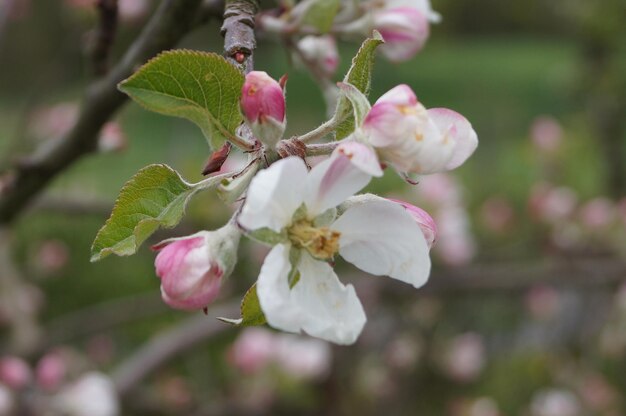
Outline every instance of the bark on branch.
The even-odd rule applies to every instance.
[[[255,26],[255,16],[259,9],[259,5],[257,0],[227,0],[224,12],[224,20],[221,32],[224,37],[224,56],[234,64],[242,69],[244,73],[250,72],[253,67],[253,53],[256,47],[256,40],[254,32]]]
[[[118,14],[118,0],[99,0],[97,6],[99,13],[99,23],[95,35],[94,43],[92,51],[93,68],[95,76],[101,76],[107,73],[108,67],[109,54],[115,38],[117,26]]]
[[[161,51],[172,47],[198,23],[198,13],[202,0],[164,0],[139,36],[129,48],[121,60],[105,77],[89,86],[85,95],[78,121],[67,135],[50,146],[41,148],[17,166],[9,184],[0,192],[0,224],[10,223],[33,198],[57,175],[81,157],[97,150],[97,136],[102,126],[120,107],[126,101],[126,97],[116,90],[117,84],[132,74],[136,68]]]

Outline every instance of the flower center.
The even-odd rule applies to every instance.
[[[339,249],[339,241],[340,233],[327,227],[316,227],[308,219],[299,220],[292,224],[288,231],[289,239],[298,247],[307,250],[313,256],[319,259],[332,259]]]

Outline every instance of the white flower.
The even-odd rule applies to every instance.
[[[69,416],[115,416],[119,415],[119,405],[114,386],[110,379],[103,374],[95,372],[84,374],[79,380],[62,391],[55,398],[55,409]]]
[[[426,282],[430,269],[427,243],[419,226],[401,206],[389,201],[376,201],[349,207],[338,219],[334,208],[366,185],[373,176],[381,176],[382,172],[373,151],[364,144],[351,142],[338,147],[331,157],[317,165],[309,173],[302,159],[291,157],[278,161],[255,177],[250,186],[245,204],[239,217],[239,224],[256,236],[273,232],[276,244],[265,260],[257,284],[257,291],[261,307],[270,325],[281,330],[297,333],[303,331],[313,336],[340,344],[351,344],[356,340],[366,321],[365,314],[352,286],[341,284],[328,262],[337,254],[366,272],[376,275],[386,275],[419,287]]]

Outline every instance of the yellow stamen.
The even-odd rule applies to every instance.
[[[327,227],[314,227],[311,221],[305,219],[298,221],[291,226],[288,231],[289,239],[293,242],[295,246],[307,250],[313,256],[320,259],[332,259],[339,249],[339,241],[340,233]]]

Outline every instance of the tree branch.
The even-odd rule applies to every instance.
[[[224,55],[228,59],[235,65],[241,68],[245,74],[249,72],[253,69],[253,53],[256,47],[256,40],[254,32],[255,26],[255,16],[259,9],[259,5],[257,0],[226,0],[226,4],[224,12],[224,20],[221,32],[224,37]]]
[[[97,6],[99,13],[99,23],[95,35],[94,43],[92,51],[93,68],[95,76],[101,76],[107,73],[108,67],[108,62],[109,54],[115,38],[117,26],[118,10],[118,0],[98,0]]]
[[[48,146],[40,148],[18,166],[11,182],[0,194],[0,224],[11,222],[36,195],[57,175],[86,154],[96,151],[98,133],[103,124],[117,111],[127,98],[116,89],[117,84],[131,75],[137,67],[161,51],[172,47],[198,23],[197,13],[202,0],[164,0],[135,42],[131,45],[122,59],[105,77],[89,86],[85,95],[78,121],[66,136]]]
[[[217,320],[198,313],[177,325],[158,334],[115,368],[112,373],[112,379],[120,396],[125,396],[146,377],[152,373],[169,360],[199,344],[209,338],[223,332],[232,327]],[[209,313],[213,316],[236,316],[239,312],[239,302],[232,302],[221,306],[209,309]]]

